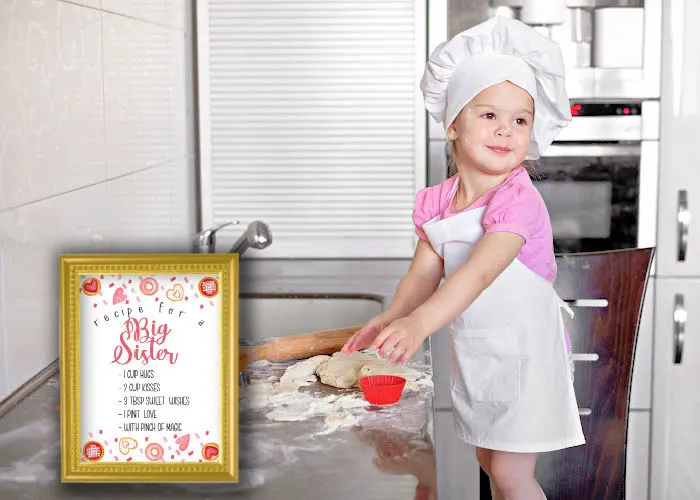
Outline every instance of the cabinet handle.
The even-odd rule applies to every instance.
[[[678,194],[677,226],[678,228],[678,251],[677,258],[679,262],[685,261],[688,242],[688,235],[691,216],[690,212],[688,209],[688,199],[686,190],[680,190]]]
[[[673,315],[674,329],[673,327],[674,335],[674,364],[680,364],[682,360],[685,332],[685,328],[687,317],[687,312],[684,306],[684,296],[681,294],[676,294]]]

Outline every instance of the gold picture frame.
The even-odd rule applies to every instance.
[[[59,256],[61,482],[238,482],[238,254],[75,254]]]

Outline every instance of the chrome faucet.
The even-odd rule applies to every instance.
[[[272,243],[272,236],[268,225],[261,221],[257,220],[250,223],[246,230],[233,245],[229,253],[237,253],[241,255],[250,247],[260,250],[265,248]]]
[[[272,243],[272,236],[268,225],[261,221],[257,220],[250,223],[242,235],[236,241],[231,248],[229,252],[241,255],[249,248],[260,249],[264,249]],[[238,220],[234,220],[223,224],[217,227],[204,230],[198,233],[194,240],[194,249],[195,253],[215,253],[216,239],[216,233],[225,226],[240,224]]]

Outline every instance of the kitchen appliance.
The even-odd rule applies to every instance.
[[[662,0],[541,0],[482,0],[432,0],[429,4],[429,53],[442,41],[495,15],[508,16],[527,21],[537,30],[559,43],[566,66],[567,92],[571,102],[573,121],[534,166],[535,182],[547,205],[552,222],[557,253],[655,246],[659,149],[659,120],[661,19]],[[445,129],[429,119],[428,185],[435,185],[448,177]],[[539,12],[536,6],[557,3],[557,14]]]
[[[528,166],[534,181],[547,206],[552,224],[556,252],[569,253],[655,246],[659,149],[659,101],[571,102],[572,124],[561,132],[557,139],[546,151],[544,156]],[[430,184],[434,185],[447,178],[447,144],[445,140],[430,140],[429,172]]]
[[[594,10],[593,37],[596,41],[593,48],[592,58],[596,67],[603,68],[642,68],[644,64],[644,8],[609,7]]]
[[[440,42],[495,15],[512,17],[520,20],[559,43],[567,71],[567,92],[572,99],[600,99],[635,100],[658,99],[660,95],[660,82],[662,15],[662,0],[432,0],[429,4],[429,48],[430,52]]]

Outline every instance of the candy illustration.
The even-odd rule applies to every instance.
[[[178,301],[182,300],[184,296],[184,292],[183,287],[179,284],[175,284],[172,288],[166,291],[166,296],[169,300],[174,301]]]
[[[145,447],[145,454],[148,459],[152,461],[163,461],[164,450],[161,444],[155,443],[151,443]]]
[[[102,444],[96,441],[88,441],[84,446],[83,451],[83,455],[87,460],[92,461],[97,461],[101,460],[104,456],[104,448]]]
[[[158,284],[157,280],[151,277],[147,277],[142,280],[140,284],[140,289],[143,294],[148,296],[153,295],[158,292]]]
[[[202,455],[204,459],[210,461],[214,460],[218,457],[219,453],[219,446],[215,443],[206,443],[202,448]]]
[[[218,282],[215,278],[211,277],[205,277],[199,281],[198,286],[199,292],[204,296],[208,298],[212,298],[218,294],[219,288]]]
[[[82,291],[87,295],[92,296],[96,295],[100,292],[101,288],[101,283],[99,279],[95,278],[91,278],[86,280],[82,284]]]

